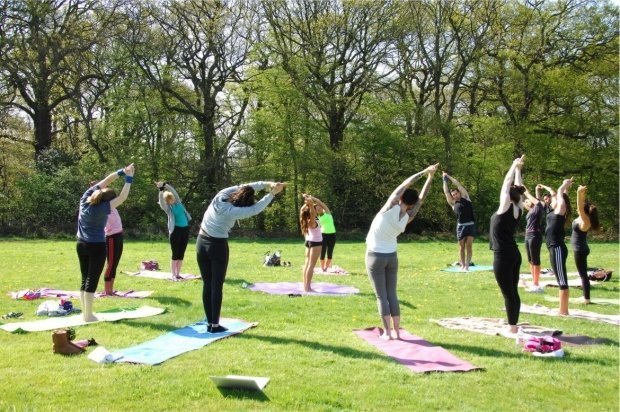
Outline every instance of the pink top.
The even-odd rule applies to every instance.
[[[109,215],[108,216],[107,223],[104,230],[106,236],[110,236],[119,233],[123,232],[122,222],[119,214],[116,208],[112,207]]]
[[[319,223],[317,221],[317,226],[314,228],[308,228],[308,232],[305,236],[305,240],[307,241],[316,242],[322,242],[322,238],[321,227]]]

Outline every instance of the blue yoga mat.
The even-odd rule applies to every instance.
[[[478,265],[474,266],[470,266],[468,271],[466,272],[461,271],[459,266],[451,266],[441,269],[441,271],[455,273],[466,273],[480,271],[492,271],[494,267],[490,266],[481,265]]]
[[[114,357],[121,356],[116,362],[138,363],[140,364],[157,365],[169,359],[190,351],[196,350],[213,342],[242,332],[256,325],[256,323],[250,323],[235,319],[221,319],[220,324],[229,330],[221,333],[207,333],[207,322],[198,322],[180,329],[174,330],[154,339],[132,347],[112,352]]]

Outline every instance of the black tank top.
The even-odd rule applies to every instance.
[[[547,247],[559,246],[564,244],[565,231],[564,226],[566,219],[564,215],[559,215],[553,212],[552,212],[547,215],[546,220],[546,241]]]
[[[589,247],[587,241],[587,232],[580,230],[577,220],[573,220],[571,228],[572,228],[571,240],[571,244],[573,251],[585,252],[589,252]]]
[[[515,205],[511,204],[507,211],[501,214],[494,213],[491,217],[490,222],[490,249],[491,249],[497,252],[504,251],[511,251],[518,250],[518,247],[514,238],[518,222],[522,214],[521,208],[516,219],[514,217],[514,209]]]
[[[526,216],[526,237],[531,238],[537,236],[541,236],[542,223],[542,219],[544,211],[543,205],[539,202],[530,209]]]
[[[457,223],[463,223],[474,222],[473,206],[472,202],[464,198],[459,199],[461,200],[455,202],[454,211],[457,217]]]

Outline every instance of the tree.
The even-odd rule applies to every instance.
[[[248,52],[252,42],[252,12],[242,0],[229,2],[189,0],[185,1],[169,1],[146,8],[137,8],[129,19],[135,22],[131,26],[126,41],[134,59],[144,75],[159,92],[167,110],[192,116],[200,126],[202,145],[200,153],[201,169],[196,171],[196,176],[202,179],[208,193],[213,193],[220,184],[227,180],[225,164],[230,142],[239,132],[248,100],[238,89],[243,85]]]
[[[377,86],[377,79],[387,74],[380,74],[379,65],[384,61],[388,48],[388,31],[391,1],[367,2],[331,0],[306,1],[302,0],[264,0],[262,4],[265,16],[271,28],[273,40],[268,43],[297,89],[313,103],[318,122],[328,131],[330,147],[337,151],[343,143],[345,130],[361,103],[363,96]]]
[[[103,75],[91,64],[102,39],[106,38],[107,30],[116,23],[114,11],[118,5],[118,0],[103,2],[90,0],[1,0],[0,5],[0,42],[2,49],[0,56],[0,79],[10,94],[9,98],[0,101],[0,105],[14,109],[30,117],[34,128],[34,139],[35,157],[51,147],[55,136],[60,131],[54,123],[54,113],[63,104],[75,98],[88,86],[99,87],[94,81]]]

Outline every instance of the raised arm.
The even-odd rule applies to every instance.
[[[550,193],[551,197],[555,197],[556,195],[556,193],[551,187],[543,185],[544,184],[540,184],[536,186],[538,187],[539,186],[543,189]]]
[[[525,188],[525,193],[524,193],[527,199],[534,205],[538,204],[539,202],[538,197],[539,193],[539,189],[537,184],[535,191],[536,189],[536,197],[532,196],[532,194],[530,193],[528,188],[524,186]]]
[[[423,203],[426,198],[432,182],[432,179],[438,167],[439,163],[426,169],[430,169],[428,172],[427,179],[419,195],[419,200],[414,206],[409,213],[409,218],[408,222],[412,221],[419,211]]]
[[[329,208],[326,205],[326,204],[316,197],[312,196],[311,197],[312,201],[323,209],[325,212],[329,214],[330,212]]]
[[[587,187],[579,185],[577,191],[577,208],[579,217],[581,221],[579,224],[579,229],[585,232],[589,230],[591,226],[590,216],[585,212],[585,200],[587,191]]]
[[[123,171],[125,175],[125,183],[119,195],[110,201],[110,206],[116,208],[122,204],[127,198],[129,193],[135,170],[134,164],[132,163],[124,168]]]
[[[429,173],[429,171],[432,167],[436,168],[436,164],[428,167],[422,171],[419,172],[411,176],[406,179],[394,190],[381,210],[381,212],[385,212],[391,208],[399,202],[400,198],[405,190],[406,189],[423,176]]]
[[[525,155],[524,155],[514,160],[510,168],[506,174],[504,179],[500,193],[500,203],[497,212],[499,214],[505,213],[508,209],[511,203],[510,196],[510,189],[515,181],[517,169],[518,170],[519,178],[520,180],[520,169],[523,165]]]
[[[446,175],[451,182],[455,185],[461,194],[461,197],[470,200],[469,194],[462,184],[456,179],[451,176],[446,174]],[[454,203],[455,202],[451,203],[454,204]]]
[[[112,173],[107,176],[102,180],[97,183],[97,186],[101,189],[105,188],[119,177],[124,176],[125,176],[126,172],[125,173],[125,168],[122,168],[117,171]]]
[[[558,189],[556,195],[556,205],[554,211],[555,214],[559,214],[564,215],[566,212],[566,204],[564,199],[563,194],[567,192],[573,182],[572,176],[570,179],[565,179],[562,184]]]
[[[448,203],[451,207],[454,207],[455,203],[450,192],[450,190],[448,186],[448,182],[450,181],[450,177],[446,172],[442,172],[443,190],[446,199]]]
[[[537,200],[542,200],[542,195],[541,191],[543,188],[541,184],[537,184],[535,188],[535,196]],[[527,196],[527,191],[526,194]]]

